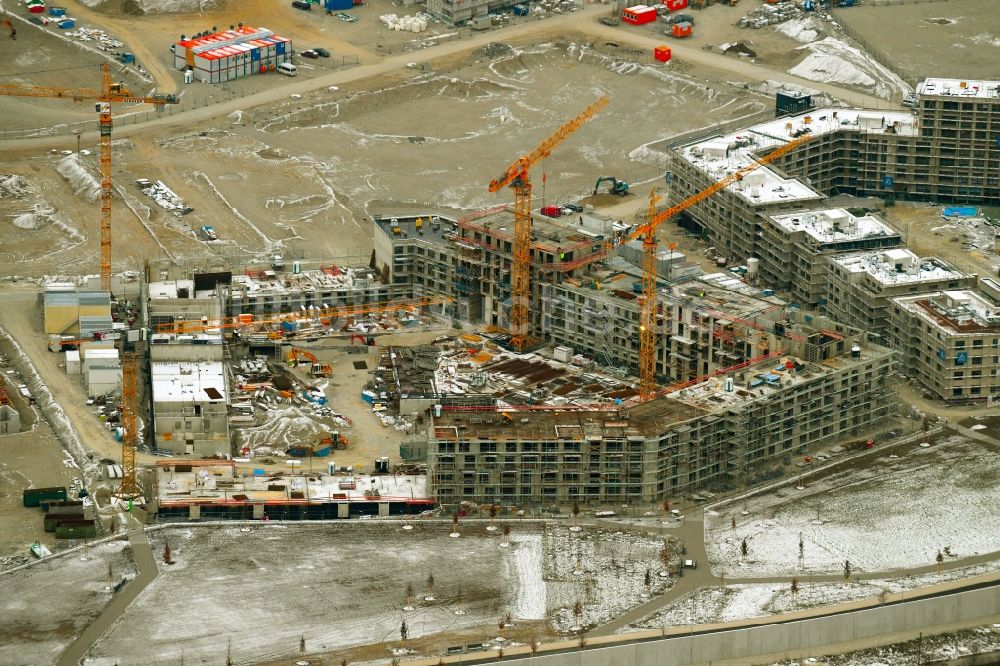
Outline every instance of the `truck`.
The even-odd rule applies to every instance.
[[[210,241],[214,241],[218,240],[218,236],[214,229],[214,227],[206,225],[201,227],[200,231],[204,239]]]

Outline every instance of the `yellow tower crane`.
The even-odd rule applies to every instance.
[[[552,150],[606,106],[610,100],[603,95],[577,116],[564,124],[528,154],[519,158],[507,167],[503,175],[491,181],[488,190],[494,193],[508,186],[514,191],[514,232],[511,269],[511,302],[509,320],[510,344],[521,351],[529,341],[530,311],[531,238],[532,233],[530,168],[549,155]]]
[[[110,103],[150,103],[160,112],[168,104],[177,104],[177,96],[170,94],[161,94],[150,96],[135,96],[121,83],[112,82],[109,63],[102,63],[102,80],[100,90],[85,88],[69,88],[34,86],[17,84],[0,85],[0,95],[68,99],[79,102],[89,100],[96,100],[95,109],[99,115],[101,190],[100,246],[101,265],[100,270],[102,290],[111,291],[111,209],[112,187],[112,160],[111,139],[113,124]]]
[[[656,251],[657,245],[655,234],[658,226],[675,215],[701,202],[741,179],[747,174],[773,161],[799,147],[811,139],[810,134],[789,141],[765,156],[742,167],[706,188],[657,214],[653,214],[654,201],[651,193],[650,214],[646,222],[626,236],[623,242],[628,242],[641,237],[643,241],[643,262],[642,297],[640,326],[639,395],[640,400],[647,400],[655,396],[655,351],[657,335],[656,316],[658,307],[656,281]]]
[[[123,353],[122,366],[122,397],[121,426],[122,430],[121,453],[123,476],[117,495],[125,499],[134,499],[141,495],[136,478],[136,447],[138,439],[137,426],[137,384],[138,362],[136,352]]]

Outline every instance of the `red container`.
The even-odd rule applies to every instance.
[[[635,25],[640,25],[656,21],[657,17],[656,8],[643,5],[636,5],[636,6],[625,8],[622,14],[622,18],[624,22]]]
[[[689,37],[692,33],[692,27],[690,23],[681,23],[673,25],[672,32],[673,37],[678,38]]]
[[[541,214],[545,215],[549,217],[556,218],[560,217],[562,213],[561,207],[557,206],[549,205],[551,206],[543,206],[540,210]]]
[[[45,5],[34,5],[28,8],[29,12],[39,14],[45,11]]]
[[[670,11],[675,11],[687,8],[688,6],[688,0],[662,0],[663,4],[667,6]]]
[[[654,57],[656,61],[662,62],[666,62],[670,61],[672,55],[670,47],[662,45],[655,47],[654,52]]]

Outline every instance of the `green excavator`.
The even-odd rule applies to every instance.
[[[603,183],[608,183],[609,185],[607,192],[614,195],[623,196],[627,195],[629,192],[629,184],[614,177],[598,177],[595,183],[593,194],[597,196]]]

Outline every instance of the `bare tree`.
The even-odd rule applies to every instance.
[[[493,526],[495,519],[499,512],[497,504],[491,504],[488,512],[490,519],[490,526]]]
[[[644,578],[644,585],[647,590],[648,591],[651,586],[651,570],[647,567]]]
[[[731,531],[732,531],[734,536],[735,536],[736,530],[736,520],[735,516],[731,516]]]
[[[665,539],[660,549],[659,556],[665,572],[670,573],[670,562],[672,555],[672,549],[668,540]]]
[[[306,642],[303,634],[300,637],[299,649],[300,653],[305,653],[306,649]]]
[[[669,498],[664,498],[662,505],[662,509],[664,513],[665,514],[669,514],[671,507],[670,503]]]
[[[413,604],[413,597],[414,591],[413,587],[411,583],[407,583],[406,592],[406,608],[412,608]]]
[[[452,516],[453,528],[453,532],[457,532],[459,523],[459,513],[456,509]]]
[[[434,577],[433,572],[429,573],[427,578],[428,596],[429,598],[433,598],[433,590],[435,581]]]
[[[173,563],[172,559],[171,550],[168,542],[165,542],[162,557],[164,563],[169,565]]]
[[[400,630],[401,641],[405,642],[408,637],[408,627],[405,618],[401,621]]]
[[[509,545],[509,537],[511,530],[510,525],[505,523],[502,528],[503,538],[502,544]]]
[[[944,560],[944,556],[941,550],[938,550],[936,557],[936,569],[939,574],[941,570]]]
[[[586,649],[587,643],[586,637],[581,633],[578,639],[578,643],[579,649],[582,651]]]
[[[581,627],[580,623],[583,610],[583,606],[581,601],[577,600],[574,605],[573,609],[573,613],[575,618],[576,625],[579,629]]]
[[[880,605],[884,605],[889,595],[889,590],[884,588],[880,592],[878,596],[879,601]]]
[[[793,577],[791,581],[791,596],[793,605],[797,606],[797,597],[799,590],[799,586],[797,577]]]
[[[578,518],[580,511],[579,501],[574,500],[571,510],[572,515],[573,519],[573,526],[575,527],[577,526]]]
[[[722,589],[725,589],[725,574],[724,572],[720,572],[720,582]]]
[[[748,545],[745,537],[744,539],[743,537],[740,548],[741,556],[742,561],[746,561],[748,554]]]
[[[798,554],[799,566],[801,569],[804,565],[804,542],[802,533],[800,531],[799,535],[798,550]]]
[[[532,657],[536,656],[539,648],[539,643],[536,637],[533,636],[529,641],[529,647],[530,653]]]
[[[227,647],[226,658],[225,662],[226,666],[233,666],[231,655],[231,639],[228,640]]]
[[[852,571],[851,565],[849,560],[845,560],[843,571],[844,577],[845,582],[850,582]]]
[[[504,653],[503,647],[499,647],[497,650],[497,661],[503,661]]]

